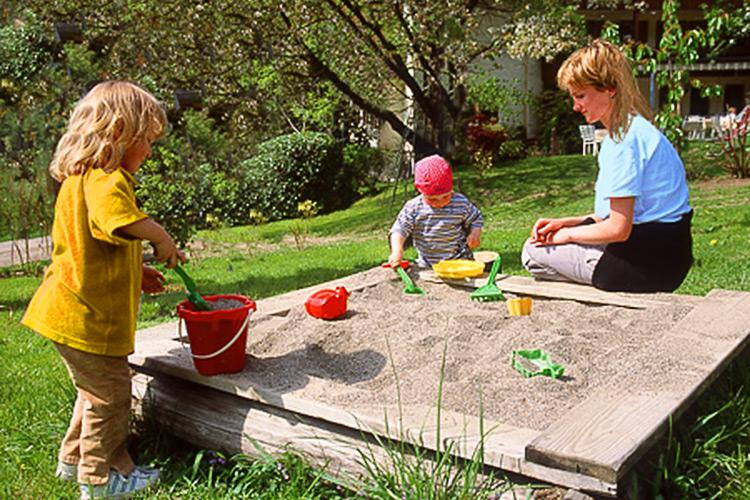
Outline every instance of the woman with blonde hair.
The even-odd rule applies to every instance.
[[[673,291],[682,283],[692,263],[691,210],[684,167],[672,144],[651,122],[652,113],[635,80],[630,64],[619,49],[608,42],[598,40],[574,52],[562,65],[557,74],[558,85],[572,96],[574,111],[582,114],[589,125],[600,122],[608,132],[598,154],[599,174],[596,182],[594,214],[560,218],[541,218],[536,221],[522,251],[522,264],[535,278],[580,282],[605,290],[639,292]]]
[[[62,358],[77,392],[73,415],[58,456],[57,477],[79,482],[82,499],[129,496],[156,483],[159,477],[158,471],[135,466],[126,448],[131,397],[130,374],[127,357],[134,349],[135,326],[141,290],[148,293],[163,291],[163,275],[142,263],[142,240],[150,240],[154,246],[156,259],[171,267],[186,259],[164,228],[138,209],[135,198],[133,175],[150,154],[152,142],[165,132],[166,116],[158,101],[142,88],[129,82],[109,81],[97,85],[77,103],[50,165],[50,174],[62,183],[55,206],[52,261],[22,320],[23,324],[52,341]]]

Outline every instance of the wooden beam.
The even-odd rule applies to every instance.
[[[244,453],[253,457],[261,457],[266,454],[278,455],[289,449],[299,452],[316,466],[325,468],[326,472],[346,479],[360,476],[365,472],[363,456],[384,466],[393,465],[389,455],[399,441],[377,436],[365,429],[343,426],[223,392],[162,374],[155,378],[141,374],[134,377],[133,388],[135,398],[138,402],[137,411],[141,416],[154,420],[167,431],[182,437],[189,436],[190,442],[197,446],[232,453]],[[609,497],[616,495],[616,485],[583,475],[554,469],[525,461],[522,456],[510,456],[499,454],[493,442],[485,442],[485,461],[488,472],[494,472],[500,477],[507,472]],[[429,467],[434,449],[404,437],[399,440],[421,448],[425,466]],[[442,438],[458,437],[446,428]],[[405,460],[414,460],[414,455],[406,455]],[[467,440],[461,448],[471,445]],[[400,449],[411,449],[409,445]]]
[[[676,419],[697,399],[730,362],[750,345],[750,292],[725,292],[706,299],[683,318],[661,339],[654,351],[665,353],[664,363],[681,371],[670,374],[675,380],[665,379],[666,392],[645,391],[624,381],[620,386],[603,391],[586,400],[552,425],[527,446],[525,456],[530,461],[565,470],[585,473],[609,482],[617,482],[657,439],[662,436],[671,419]],[[699,354],[704,361],[682,363],[682,353],[673,351],[679,346],[691,348],[689,358],[698,359]],[[654,372],[654,377],[664,376],[658,365],[638,363],[642,370]]]
[[[540,281],[529,277],[506,275],[497,275],[496,284],[502,291],[522,295],[535,296],[556,299],[573,300],[586,303],[613,305],[624,307],[642,309],[677,303],[694,304],[698,303],[703,297],[673,295],[669,294],[633,294],[602,291],[591,286],[565,282],[549,281]],[[419,278],[429,282],[443,282],[451,285],[472,288],[479,288],[487,283],[487,277],[455,279],[440,278],[431,270],[419,271]]]

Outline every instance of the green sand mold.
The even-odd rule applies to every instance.
[[[529,350],[514,350],[512,354],[512,366],[522,375],[527,378],[541,375],[557,379],[563,375],[564,371],[564,367],[559,364],[553,363],[549,354],[545,351],[541,349],[533,349]]]

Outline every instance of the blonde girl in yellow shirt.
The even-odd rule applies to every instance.
[[[131,82],[108,81],[97,85],[82,98],[73,110],[66,132],[60,140],[50,166],[51,175],[62,183],[55,206],[52,261],[39,288],[31,299],[22,323],[52,341],[63,359],[78,393],[70,425],[61,445],[56,476],[80,483],[81,499],[129,496],[156,483],[159,477],[158,470],[136,467],[126,449],[131,391],[127,356],[134,351],[135,326],[141,290],[150,293],[162,291],[164,277],[156,270],[142,264],[142,240],[149,240],[154,246],[156,259],[170,268],[186,258],[165,229],[137,208],[134,192],[136,182],[133,175],[151,152],[151,143],[165,133],[166,115],[158,101],[149,93]]]

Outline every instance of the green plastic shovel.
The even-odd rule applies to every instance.
[[[196,310],[203,311],[213,310],[212,309],[211,305],[206,301],[203,298],[198,292],[194,282],[192,279],[181,266],[179,263],[174,268],[174,270],[180,277],[184,283],[188,291],[187,295],[188,299],[194,306]]]
[[[400,266],[396,266],[395,269],[405,286],[404,292],[410,294],[416,294],[425,295],[425,292],[421,288],[417,287],[411,279],[406,271]]]

